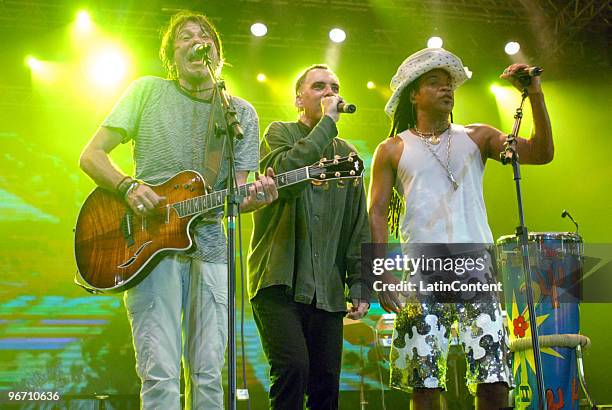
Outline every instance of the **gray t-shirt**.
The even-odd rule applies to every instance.
[[[194,98],[182,91],[176,82],[152,76],[146,76],[134,81],[127,90],[104,121],[101,126],[117,129],[123,136],[123,142],[132,141],[135,177],[149,184],[160,184],[183,170],[193,170],[203,173],[203,165],[211,104],[207,101]],[[231,97],[244,133],[244,139],[235,141],[236,171],[256,171],[258,164],[258,147],[259,127],[257,113],[251,104],[239,97]],[[193,236],[197,246],[192,256],[209,262],[226,263],[227,259],[225,237],[220,219],[215,222],[201,220],[192,225]],[[224,160],[214,190],[224,189],[227,173],[227,164]]]

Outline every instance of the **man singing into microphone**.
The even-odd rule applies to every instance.
[[[146,184],[160,184],[182,170],[191,169],[212,177],[205,182],[216,189],[224,188],[229,165],[224,161],[205,160],[212,158],[225,158],[215,141],[213,130],[220,111],[219,96],[213,89],[212,75],[204,62],[200,45],[206,45],[213,70],[219,73],[223,64],[221,41],[215,28],[204,15],[182,12],[172,17],[162,39],[160,56],[168,71],[168,79],[150,76],[142,77],[134,82],[104,121],[82,153],[80,166],[101,187],[117,193],[138,217],[145,217],[164,204],[164,199]],[[195,249],[191,252],[174,252],[163,257],[140,283],[126,292],[124,298],[132,331],[136,356],[136,371],[141,380],[141,408],[146,409],[180,409],[181,358],[185,377],[185,409],[223,409],[222,371],[227,341],[227,265],[226,243],[220,215],[214,214],[191,225]],[[236,179],[242,185],[250,172],[258,169],[258,119],[254,108],[245,100],[233,96],[232,101],[244,133],[244,139],[235,141]],[[277,195],[273,179],[269,175],[256,181],[255,187],[241,205],[242,212],[253,211],[275,200]],[[136,179],[132,179],[112,163],[109,153],[121,143],[132,143]]]
[[[411,55],[401,64],[391,82],[393,93],[384,110],[393,119],[389,138],[378,146],[373,162],[369,204],[370,223],[373,243],[386,243],[388,239],[388,215],[394,232],[399,226],[405,250],[432,244],[492,244],[493,238],[487,220],[482,184],[484,168],[487,159],[499,160],[499,154],[503,151],[506,134],[489,125],[477,124],[462,126],[451,123],[454,104],[454,90],[472,76],[458,57],[443,49],[428,48]],[[495,294],[484,295],[485,302],[432,303],[431,295],[417,294],[418,300],[402,307],[398,295],[391,292],[380,292],[379,298],[384,309],[398,313],[391,357],[391,386],[412,392],[413,409],[440,409],[439,392],[446,386],[446,355],[448,351],[451,323],[458,321],[460,339],[468,360],[467,383],[476,398],[477,409],[496,409],[507,406],[508,386],[512,384],[506,331],[502,324],[500,305]],[[552,160],[554,152],[551,127],[539,78],[535,76],[527,88],[534,119],[534,131],[530,139],[518,138],[517,150],[521,164],[546,164]],[[519,77],[528,66],[514,63],[500,75],[520,90]],[[405,214],[400,221],[401,205],[405,204]],[[389,282],[398,280],[390,275],[383,278]],[[485,276],[490,276],[490,263]]]
[[[369,241],[370,236],[366,210],[366,201],[362,179],[325,182],[304,182],[279,191],[279,200],[254,215],[254,227],[249,258],[249,294],[264,351],[271,367],[270,405],[273,409],[302,410],[304,403],[304,394],[308,395],[307,406],[312,409],[338,409],[344,315],[357,320],[368,312],[369,288],[361,276],[361,243]],[[295,83],[295,104],[299,113],[297,122],[273,122],[267,129],[260,146],[261,170],[271,166],[277,174],[313,164],[323,158],[343,157],[356,152],[355,148],[337,136],[336,123],[340,117],[339,78],[325,65],[314,65],[304,70]],[[352,305],[347,315],[347,299]]]

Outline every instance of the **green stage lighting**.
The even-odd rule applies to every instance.
[[[345,31],[339,28],[332,28],[334,29],[330,30],[329,35],[330,40],[336,43],[340,43],[344,42],[347,36],[346,35]]]
[[[43,64],[40,60],[33,56],[29,55],[25,57],[25,63],[33,72],[42,70]]]
[[[267,26],[260,22],[252,24],[250,29],[252,34],[257,37],[261,37],[266,35],[267,33]]]
[[[443,42],[442,38],[435,36],[429,38],[427,43],[427,47],[434,48],[440,48],[443,46]]]
[[[128,65],[127,59],[121,51],[115,48],[108,48],[92,56],[89,63],[88,73],[90,81],[98,86],[107,87],[118,85],[126,76]]]
[[[90,16],[88,12],[84,10],[82,10],[77,13],[75,26],[79,31],[83,32],[87,32],[91,30],[93,26],[93,24]]]
[[[506,54],[510,55],[514,55],[518,53],[520,50],[520,44],[517,42],[511,41],[513,42],[508,42],[505,46],[505,50]]]

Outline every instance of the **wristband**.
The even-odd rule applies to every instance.
[[[125,176],[125,177],[121,179],[115,188],[116,191],[120,196],[124,196],[127,190],[133,181],[133,179],[129,176]]]
[[[130,184],[125,193],[123,197],[126,202],[127,202],[127,198],[129,194],[133,191],[140,185],[139,181],[136,180],[132,180],[131,184]]]

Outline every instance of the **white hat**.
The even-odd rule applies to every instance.
[[[458,57],[444,49],[440,48],[426,48],[411,55],[404,60],[391,80],[390,87],[393,92],[385,107],[385,111],[392,119],[398,104],[401,92],[406,86],[415,80],[420,76],[434,69],[439,68],[446,70],[452,78],[452,88],[455,89],[469,79],[472,74],[462,63]]]

